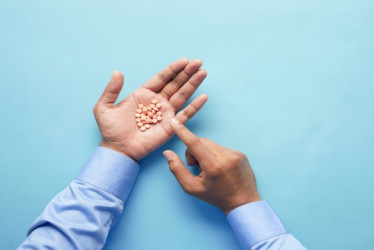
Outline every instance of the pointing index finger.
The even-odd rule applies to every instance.
[[[186,127],[175,118],[172,118],[170,122],[175,132],[188,148],[189,150],[198,161],[200,161],[209,157],[210,153],[205,146],[201,141],[199,137],[198,137],[194,134]]]

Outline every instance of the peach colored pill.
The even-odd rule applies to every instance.
[[[136,113],[135,116],[136,117],[138,118],[141,117],[140,113]]]
[[[154,113],[152,112],[148,112],[147,116],[148,114],[148,117],[153,117]]]
[[[152,118],[153,119],[157,119],[157,115],[153,115]]]
[[[148,110],[147,107],[143,107],[143,112]]]
[[[136,118],[136,122],[141,122],[142,121],[141,118]]]
[[[153,99],[152,102],[154,104],[156,104],[158,102],[157,99]]]
[[[157,123],[158,122],[157,119],[153,119],[153,123]]]
[[[159,121],[163,120],[162,119],[162,116],[158,116],[157,119]]]
[[[143,107],[143,104],[139,104],[138,107],[139,109],[143,109],[144,105]]]
[[[158,113],[157,111],[157,116],[161,116],[162,114],[162,112],[160,110]]]
[[[140,121],[137,125],[138,127],[142,127],[144,124],[141,122]]]
[[[144,122],[148,123],[152,123],[154,121],[152,119],[148,119]]]
[[[151,126],[149,124],[145,124],[144,128],[145,127],[147,129],[149,129]]]
[[[152,109],[154,110],[152,111],[158,111],[160,110],[156,107]]]
[[[156,106],[157,108],[161,108],[162,105],[159,103],[157,103]]]
[[[143,126],[139,129],[141,129],[141,131],[145,131],[147,129]]]
[[[151,104],[150,107],[151,109],[155,108],[155,104]]]
[[[153,110],[149,107],[146,109],[149,111]]]
[[[152,113],[155,114],[157,112],[154,110],[152,110]]]
[[[142,110],[141,109],[137,109],[137,113],[142,113]]]
[[[145,121],[146,120],[146,116],[144,116],[140,118],[142,119],[140,120]]]

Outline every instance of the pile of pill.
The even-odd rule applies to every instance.
[[[143,104],[139,104],[135,116],[137,125],[140,129],[143,132],[150,128],[152,124],[156,124],[162,120],[162,113],[160,110],[162,106],[160,103],[158,103],[157,99],[153,99],[151,105],[150,103],[149,107],[145,107]]]

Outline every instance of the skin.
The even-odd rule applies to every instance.
[[[200,68],[202,65],[202,61],[198,59],[190,61],[185,58],[181,58],[168,66],[150,79],[138,89],[116,105],[115,103],[123,86],[124,80],[123,74],[118,71],[114,72],[111,79],[94,108],[94,114],[102,136],[101,146],[107,147],[117,151],[137,161],[141,160],[145,156],[162,145],[173,136],[174,131],[170,124],[170,119],[176,117],[183,123],[187,122],[205,103],[208,97],[204,94],[193,100],[190,104],[180,111],[179,110],[188,100],[197,89],[207,75],[206,71]],[[152,99],[157,99],[161,106],[163,120],[144,132],[140,131],[135,120],[135,115],[138,104],[150,105]]]
[[[185,192],[217,207],[227,214],[234,209],[244,204],[262,200],[257,190],[255,177],[246,155],[240,152],[226,148],[204,138],[199,138],[186,128],[181,122],[174,118],[171,122],[172,127],[177,135],[184,143],[187,147],[186,154],[187,165],[198,166],[201,173],[197,176],[192,175],[183,163],[180,157],[171,150],[164,151],[164,155],[168,161],[169,167],[171,171]]]
[[[186,157],[188,165],[196,165],[200,170],[199,176],[193,176],[185,166],[179,156],[172,151],[168,150],[163,153],[167,159],[170,169],[182,187],[187,193],[218,207],[226,214],[240,205],[261,200],[256,187],[255,177],[247,158],[243,153],[223,147],[207,139],[199,138],[189,131],[183,124],[196,114],[207,100],[207,95],[203,94],[195,99],[183,109],[178,111],[184,105],[206,77],[207,72],[200,68],[202,64],[201,60],[197,59],[190,61],[184,57],[174,62],[154,76],[138,89],[116,105],[115,103],[123,86],[124,81],[123,74],[118,71],[114,72],[111,79],[94,109],[94,114],[102,136],[101,146],[107,147],[117,151],[137,161],[141,160],[145,156],[162,145],[176,133],[187,146]],[[149,106],[152,99],[157,99],[162,106],[162,121],[152,126],[144,132],[140,131],[135,120],[135,112],[139,103]]]

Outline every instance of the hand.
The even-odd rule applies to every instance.
[[[182,110],[176,113],[188,100],[205,78],[207,74],[206,70],[200,69],[202,64],[201,60],[192,60],[190,63],[186,58],[182,58],[174,62],[154,76],[138,89],[116,105],[114,104],[122,88],[124,80],[121,72],[115,71],[103,94],[95,106],[94,111],[95,118],[98,124],[102,137],[101,146],[107,147],[122,153],[135,160],[138,161],[145,156],[166,142],[174,133],[170,123],[170,119],[175,116],[183,123],[187,122],[204,104],[207,100],[207,95],[202,95],[198,97]],[[136,111],[138,104],[150,105],[152,99],[157,99],[162,106],[161,110],[163,118],[161,122],[151,126],[151,128],[143,132],[138,128],[135,119]]]
[[[174,118],[170,121],[175,132],[186,145],[187,149],[185,154],[188,165],[193,166],[197,165],[200,170],[199,176],[193,176],[190,172],[184,165],[179,156],[170,150],[164,151],[164,155],[168,161],[170,169],[185,192],[209,203],[219,208],[226,214],[237,207],[244,204],[261,200],[260,196],[257,190],[256,185],[255,177],[247,158],[243,153],[226,148],[215,143],[207,139],[199,138],[188,130],[184,125]]]

